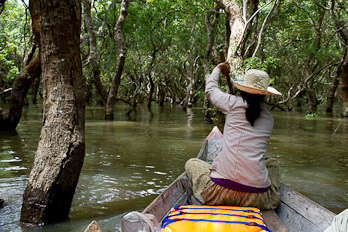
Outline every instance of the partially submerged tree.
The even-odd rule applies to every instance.
[[[114,107],[119,88],[121,78],[125,64],[127,49],[125,41],[123,29],[128,13],[129,0],[122,0],[121,5],[119,17],[117,21],[114,29],[115,33],[115,40],[117,41],[118,49],[118,56],[116,68],[115,72],[112,79],[112,83],[110,89],[106,104],[105,113],[105,120],[113,120],[114,111]]]
[[[24,193],[21,217],[21,222],[39,225],[46,223],[50,223],[64,220],[68,217],[71,204],[85,155],[85,114],[84,89],[81,75],[82,71],[80,54],[81,4],[80,0],[40,0],[40,22],[46,22],[41,24],[40,37],[40,53],[42,68],[43,92],[44,99],[43,108],[43,123],[41,135],[32,169],[30,173],[28,184]]]
[[[336,89],[332,90],[330,95],[332,99],[333,91],[336,90],[338,86],[338,79],[341,74],[342,79],[342,83],[341,92],[340,98],[343,104],[343,108],[342,113],[343,117],[348,117],[348,24],[345,19],[348,17],[348,7],[344,1],[331,0],[328,8],[322,7],[330,12],[331,17],[337,30],[336,32],[339,36],[343,42],[343,49],[342,58],[340,62],[338,63],[337,68],[336,76],[333,81],[333,85]],[[328,107],[327,111],[330,111],[330,107]]]
[[[0,130],[15,130],[20,120],[22,114],[22,110],[24,105],[24,101],[27,95],[29,89],[33,81],[41,75],[41,71],[40,60],[39,56],[33,58],[35,53],[36,44],[33,43],[32,47],[29,51],[24,62],[24,66],[13,82],[10,94],[10,98],[9,109],[7,114],[1,112],[0,108]],[[39,44],[40,40],[38,28],[39,22],[39,16],[37,13],[37,4],[34,8],[32,3],[30,10],[32,17],[32,24],[33,32],[35,35],[36,43]]]

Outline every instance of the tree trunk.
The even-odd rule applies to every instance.
[[[313,113],[317,111],[318,101],[316,97],[315,91],[311,89],[307,89],[307,94],[309,102],[308,103],[308,108],[306,114],[308,114]]]
[[[218,21],[219,15],[218,11],[219,10],[215,9],[214,10],[210,10],[206,13],[205,18],[205,24],[207,31],[208,42],[204,55],[204,62],[203,66],[204,68],[204,72],[205,80],[210,74],[210,70],[209,63],[211,51],[213,47],[215,39],[213,33],[213,29]],[[208,123],[212,123],[212,117],[213,117],[211,109],[211,104],[208,100],[205,94],[204,95],[203,109],[204,115],[204,121]],[[210,14],[212,13],[216,14],[212,22],[210,22]]]
[[[24,100],[27,95],[30,86],[34,79],[39,76],[41,72],[40,63],[39,57],[36,57],[22,70],[13,83],[10,98],[9,112],[7,116],[3,115],[0,119],[0,130],[15,130],[20,120],[22,112],[22,109],[24,105]]]
[[[92,67],[92,81],[94,84],[98,93],[102,100],[104,105],[106,105],[108,95],[107,94],[106,90],[102,84],[101,80],[100,79],[100,69],[98,61],[98,57],[97,44],[96,35],[94,32],[94,28],[92,19],[91,14],[91,3],[87,0],[83,0],[84,9],[85,13],[85,20],[88,31],[90,33],[89,48],[90,46],[89,53],[90,63]]]
[[[114,106],[118,91],[121,77],[125,63],[127,49],[126,48],[125,39],[123,33],[123,29],[128,13],[129,0],[122,0],[121,5],[120,14],[114,30],[116,31],[115,39],[117,42],[119,50],[119,53],[117,62],[116,71],[114,75],[112,80],[112,84],[107,100],[105,112],[105,119],[108,120],[113,120],[114,110]]]
[[[152,78],[151,73],[149,73],[148,78],[149,76],[150,88],[150,89],[148,97],[148,102],[147,106],[149,110],[151,107],[153,92],[154,94],[155,85]]]
[[[308,108],[306,114],[310,114],[316,112],[317,110],[318,103],[319,103],[317,98],[316,95],[314,85],[313,87],[314,80],[313,73],[312,75],[307,72],[309,71],[305,71],[307,75],[307,76],[305,79],[305,87],[308,99]],[[304,70],[308,70],[306,64]]]
[[[161,84],[159,87],[159,94],[158,92],[159,100],[159,104],[160,106],[164,106],[164,102],[165,94],[164,88]]]
[[[37,104],[37,97],[39,90],[40,83],[41,79],[40,76],[37,76],[34,80],[32,86],[32,102],[33,104]],[[41,74],[41,69],[40,72]]]
[[[336,71],[331,83],[333,84],[329,90],[327,98],[326,111],[327,113],[331,113],[332,111],[335,99],[335,95],[338,87],[339,85],[339,80],[342,73],[342,65],[344,60],[337,65]]]
[[[68,217],[71,204],[85,155],[85,113],[84,90],[82,79],[82,70],[80,54],[81,4],[81,0],[40,0],[40,21],[45,23],[41,25],[40,50],[42,69],[43,91],[43,125],[37,151],[26,189],[24,193],[21,215],[21,221],[27,223],[38,225],[62,221]]]
[[[187,108],[190,104],[190,98],[192,91],[193,85],[194,87],[195,82],[194,78],[192,76],[188,78],[189,80],[189,84],[186,88],[186,95],[182,106],[185,111],[186,111]]]
[[[342,66],[342,83],[341,96],[341,100],[343,104],[343,117],[348,117],[348,55],[346,55],[345,58],[345,60]],[[347,51],[348,49],[348,43],[347,46]]]
[[[231,31],[229,43],[228,53],[226,61],[230,64],[231,70],[232,78],[240,77],[244,75],[243,64],[243,60],[242,56],[238,53],[238,49],[240,46],[239,41],[242,41],[243,33],[245,25],[245,22],[242,17],[240,7],[235,1],[225,0],[214,0],[220,7],[224,9],[227,15],[230,19],[230,27]]]

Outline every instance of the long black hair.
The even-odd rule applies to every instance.
[[[261,103],[264,101],[265,95],[261,95],[248,93],[243,91],[240,91],[242,97],[244,101],[246,101],[248,105],[245,114],[247,119],[253,127],[254,125],[254,123],[259,116],[260,116],[261,108]]]

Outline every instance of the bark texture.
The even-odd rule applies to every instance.
[[[24,193],[21,217],[21,222],[39,225],[65,220],[68,216],[71,204],[82,166],[85,153],[85,130],[84,126],[85,118],[84,90],[82,81],[80,52],[81,4],[80,0],[40,0],[41,7],[40,18],[41,23],[40,40],[40,51],[42,68],[43,94],[44,101],[43,108],[43,125],[37,151],[27,187]]]
[[[112,85],[107,99],[105,117],[106,120],[113,120],[114,110],[114,106],[118,91],[120,83],[121,77],[125,63],[127,49],[126,48],[125,39],[123,33],[123,29],[128,13],[129,0],[122,0],[121,5],[120,14],[114,29],[116,34],[115,37],[115,41],[116,39],[119,51],[119,52],[116,69],[115,73],[112,80]]]
[[[235,1],[225,0],[214,0],[226,13],[230,20],[230,26],[231,32],[230,36],[228,52],[226,61],[230,64],[232,77],[233,78],[241,76],[244,74],[243,65],[243,60],[242,56],[238,53],[238,49],[240,46],[240,41],[242,41],[243,34],[245,25],[245,21],[242,16],[240,7]]]

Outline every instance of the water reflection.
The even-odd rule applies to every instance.
[[[188,108],[187,110],[186,108],[187,118],[187,130],[188,136],[191,136],[192,134],[192,123],[195,115],[194,114],[194,110],[193,112],[192,108]]]
[[[100,107],[87,107],[86,112],[86,157],[72,205],[69,222],[47,226],[37,231],[82,231],[94,218],[104,231],[119,231],[118,223],[122,214],[129,211],[143,209],[184,170],[184,164],[188,158],[193,157],[197,154],[206,135],[210,132],[212,125],[203,123],[202,109],[198,107],[188,108],[186,113],[179,107],[166,104],[162,108],[154,104],[150,112],[146,107],[140,107],[129,115],[125,116],[128,109],[128,105],[117,105],[114,122],[104,122],[104,109]],[[348,207],[348,178],[347,139],[348,121],[329,117],[323,117],[307,121],[301,113],[272,112],[275,119],[275,127],[269,144],[268,155],[277,158],[281,164],[282,182],[299,191],[319,203],[337,213]],[[24,117],[17,129],[17,134],[0,134],[0,197],[5,199],[7,206],[0,210],[0,227],[6,231],[21,231],[18,223],[22,197],[39,138],[41,125],[41,109],[32,108],[24,112]]]

